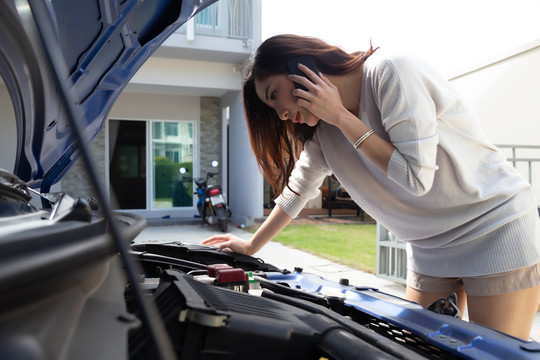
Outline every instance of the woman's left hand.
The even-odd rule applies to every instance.
[[[338,89],[333,83],[320,72],[317,74],[303,64],[299,64],[299,69],[305,73],[309,79],[304,77],[292,74],[288,76],[289,80],[301,84],[309,90],[296,89],[291,93],[298,98],[297,104],[305,108],[322,120],[331,124],[336,125],[343,113],[349,113],[343,105]]]

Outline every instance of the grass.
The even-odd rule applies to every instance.
[[[305,251],[341,264],[346,265],[352,268],[371,273],[375,273],[376,261],[376,225],[372,224],[304,224],[300,225],[289,225],[278,234],[273,240],[288,246]],[[252,227],[247,230],[253,232],[257,229]]]

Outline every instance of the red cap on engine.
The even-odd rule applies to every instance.
[[[232,269],[232,267],[227,264],[212,264],[207,266],[207,275],[210,277],[216,277],[217,275],[217,270],[220,269]]]
[[[249,276],[244,270],[236,268],[222,268],[218,269],[217,268],[216,282],[219,284],[235,282],[241,282],[249,280]]]

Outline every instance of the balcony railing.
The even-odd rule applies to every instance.
[[[536,186],[540,186],[540,184],[533,183],[533,174],[538,173],[537,182],[540,175],[540,151],[540,146],[534,145],[496,145],[504,151],[508,151],[507,156],[507,160],[526,177],[531,185]]]
[[[195,16],[194,20],[188,22],[177,31],[180,33],[189,33],[191,29],[195,34],[247,40],[252,38],[253,34],[253,20],[252,4],[251,0],[222,0],[213,4],[202,11]]]

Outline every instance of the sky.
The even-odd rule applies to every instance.
[[[370,44],[414,55],[425,59],[449,77],[473,66],[483,63],[533,41],[540,40],[540,0],[456,0],[450,1],[432,0],[262,0],[262,40],[277,34],[289,33],[318,37],[349,52],[366,49]]]

